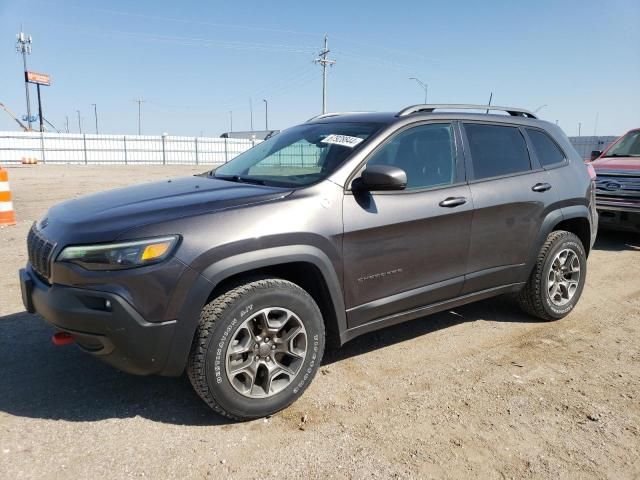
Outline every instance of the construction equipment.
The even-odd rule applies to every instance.
[[[13,113],[9,108],[2,103],[0,101],[0,108],[1,108],[26,132],[30,131],[30,129],[21,122]]]

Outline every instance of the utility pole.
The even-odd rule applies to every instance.
[[[136,99],[133,101],[138,103],[138,135],[141,135],[141,106],[144,101],[142,98],[138,98],[140,99]]]
[[[266,99],[262,99],[265,104],[265,130],[269,131],[268,130],[268,102]]]
[[[95,103],[91,105],[94,107],[95,126],[95,131],[97,135],[99,133],[98,126],[98,119],[97,110],[97,106]]]
[[[82,126],[80,112],[79,110],[76,110],[77,114],[78,124],[79,129],[79,133],[82,134]]]
[[[427,98],[428,100],[428,85],[423,82],[419,79],[414,77],[409,77],[409,80],[414,80],[421,86],[424,91],[424,104],[428,103]]]
[[[27,114],[27,119],[29,131],[33,130],[32,129],[29,89],[29,84],[27,81],[27,66],[26,55],[31,54],[32,39],[31,35],[26,35],[22,31],[15,36],[17,37],[16,50],[17,52],[22,54],[23,60],[24,72],[25,90],[26,94]]]
[[[69,133],[69,119],[68,115],[65,115],[66,132],[67,133]]]
[[[314,61],[322,66],[323,72],[322,100],[322,114],[326,113],[327,109],[327,66],[332,66],[337,62],[334,60],[330,60],[326,57],[330,51],[328,47],[328,37],[325,33],[324,40],[324,46],[323,51],[319,53],[318,57]]]
[[[581,135],[581,122],[578,122],[578,137],[582,136]]]
[[[230,132],[233,132],[233,113],[230,109],[229,113],[230,121]]]
[[[252,103],[252,99],[250,98],[249,97],[250,115],[250,130],[252,131],[254,130],[253,123],[253,116]]]

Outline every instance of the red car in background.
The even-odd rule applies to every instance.
[[[593,151],[591,155],[592,160],[591,164],[596,172],[596,203],[599,214],[599,225],[603,228],[640,232],[640,128],[628,132],[613,143],[604,152]]]

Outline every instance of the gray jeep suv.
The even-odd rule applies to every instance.
[[[326,343],[338,346],[360,334],[503,293],[515,293],[526,312],[544,320],[560,319],[572,311],[584,288],[588,256],[597,228],[593,177],[560,129],[522,109],[463,105],[416,105],[395,113],[336,113],[321,115],[274,136],[212,172],[100,193],[58,204],[33,226],[28,238],[29,263],[20,273],[25,309],[38,313],[59,330],[53,339],[74,341],[84,350],[128,373],[179,376],[186,370],[196,392],[217,412],[237,420],[266,416],[289,405],[304,392],[320,366]],[[464,109],[481,109],[482,113],[464,113]],[[501,114],[484,114],[486,108]]]

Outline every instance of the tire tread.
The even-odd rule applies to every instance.
[[[201,312],[200,321],[195,333],[186,369],[190,381],[195,391],[215,412],[232,420],[239,421],[247,418],[235,415],[225,410],[216,400],[209,390],[206,374],[206,357],[208,341],[216,323],[222,319],[225,313],[235,302],[257,290],[271,288],[295,290],[311,297],[307,292],[297,285],[287,280],[277,278],[256,277],[244,280],[246,282],[231,288],[218,296],[205,305]]]
[[[579,238],[574,234],[570,232],[562,230],[558,230],[550,233],[541,248],[539,253],[533,270],[526,284],[518,294],[518,301],[520,308],[530,315],[548,321],[557,319],[548,313],[544,307],[543,302],[543,295],[545,295],[541,288],[544,271],[544,266],[549,251],[559,242],[566,239],[570,239],[580,244]]]

